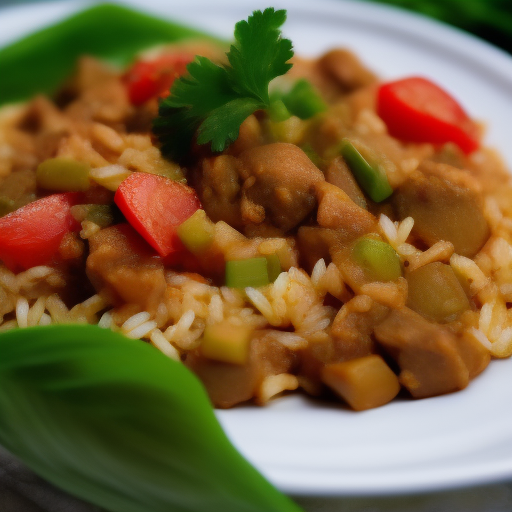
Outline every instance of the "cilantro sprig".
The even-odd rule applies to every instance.
[[[155,119],[153,128],[162,145],[162,152],[179,161],[188,150],[197,133],[197,144],[211,144],[212,151],[220,152],[237,139],[241,124],[250,115],[257,110],[270,108],[268,85],[273,79],[286,73],[292,65],[288,62],[293,55],[292,44],[290,40],[282,38],[280,28],[286,20],[286,11],[268,8],[263,11],[254,11],[247,21],[243,20],[236,24],[234,34],[235,41],[227,54],[229,65],[221,66],[204,57],[197,57],[187,68],[188,73],[175,81],[168,97],[160,103],[159,116]]]

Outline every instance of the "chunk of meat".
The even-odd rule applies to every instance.
[[[143,311],[154,312],[164,298],[166,286],[163,263],[144,240],[129,224],[120,224],[101,230],[89,239],[90,254],[87,259],[86,266],[87,275],[98,292],[105,294],[114,305],[135,304]]]
[[[325,177],[326,181],[340,188],[346,193],[355,204],[362,208],[367,209],[367,203],[364,195],[347,165],[342,157],[336,157],[329,165],[325,173]]]
[[[317,199],[319,204],[317,215],[318,224],[323,227],[339,230],[349,233],[355,237],[377,230],[377,220],[372,214],[357,204],[340,188],[327,182],[320,182],[316,184]]]
[[[321,393],[322,372],[326,366],[366,357],[376,352],[375,342],[372,338],[374,327],[385,318],[388,313],[388,308],[373,301],[368,296],[359,296],[349,301],[340,309],[333,322],[330,339],[309,344],[302,352],[300,373],[306,380],[309,385],[305,390],[311,394],[317,395]]]
[[[374,333],[378,342],[396,362],[400,369],[399,379],[402,385],[407,388],[413,397],[418,398],[434,396],[451,392],[465,388],[471,378],[481,371],[489,362],[489,353],[482,345],[466,336],[457,336],[447,329],[428,321],[408,308],[404,308],[392,310],[388,317],[376,327]]]
[[[455,252],[466,257],[472,257],[482,248],[490,234],[489,227],[483,214],[480,199],[477,192],[461,183],[457,183],[450,175],[448,179],[439,174],[424,174],[418,171],[412,174],[394,193],[392,199],[395,210],[401,220],[409,216],[415,221],[411,234],[430,246],[441,240],[450,241],[454,246]]]
[[[234,156],[228,155],[220,155],[216,157],[203,159],[200,179],[197,179],[197,189],[202,205],[208,216],[213,222],[223,221],[236,228],[239,228],[243,226],[241,215],[240,202],[240,186],[237,168],[237,160]]]
[[[304,151],[292,144],[284,143],[274,143],[251,149],[242,153],[239,158],[239,173],[243,182],[243,195],[250,203],[264,208],[264,215],[271,223],[284,231],[292,230],[311,213],[316,205],[314,186],[318,183],[324,181],[323,173],[314,165]]]
[[[200,348],[187,354],[185,363],[202,381],[215,407],[228,408],[251,399],[257,394],[258,389],[265,377],[278,374],[291,372],[295,365],[297,356],[272,337],[271,331],[254,331],[250,344],[249,359],[246,364],[233,364],[216,361],[208,358],[203,355]]]
[[[339,83],[345,91],[351,91],[371,84],[377,82],[377,77],[362,64],[355,54],[345,49],[340,48],[331,50],[322,56],[319,61],[320,68]]]

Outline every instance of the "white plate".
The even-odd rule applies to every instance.
[[[419,401],[397,401],[379,409],[355,413],[335,404],[317,403],[298,397],[281,398],[264,408],[244,407],[218,412],[218,418],[239,450],[284,492],[301,495],[393,494],[433,490],[512,479],[512,360],[495,362],[463,392]],[[285,0],[272,2],[277,7],[287,8],[289,13],[284,33],[293,40],[297,53],[313,56],[333,46],[346,46],[357,52],[367,64],[385,79],[414,74],[428,76],[453,93],[472,115],[488,123],[486,142],[498,148],[512,169],[512,59],[503,52],[453,29],[400,11],[364,2]],[[271,2],[259,3],[242,0],[188,0],[179,5],[154,0],[132,1],[127,3],[206,29],[221,36],[230,37],[235,22],[248,16],[253,9],[266,7]],[[88,4],[83,3],[51,3],[4,10],[0,19],[0,45]]]

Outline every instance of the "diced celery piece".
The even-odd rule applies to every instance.
[[[280,262],[279,258],[276,254],[266,255],[267,264],[267,268],[268,278],[270,282],[274,282],[282,271]]]
[[[38,167],[36,171],[36,182],[39,187],[49,190],[78,192],[87,190],[90,185],[89,177],[90,167],[89,165],[69,158],[59,157],[44,160]]]
[[[267,257],[257,257],[243,260],[234,260],[226,262],[225,273],[225,278],[226,286],[234,288],[259,287],[269,284]]]
[[[352,172],[357,182],[373,201],[377,202],[381,202],[392,194],[393,190],[390,185],[384,168],[381,162],[375,159],[366,157],[363,150],[357,149],[353,143],[347,139],[343,139],[341,146],[341,154]]]
[[[194,254],[201,254],[207,249],[212,242],[214,237],[214,224],[207,216],[204,210],[199,209],[194,213],[177,228],[177,233],[180,239],[187,248]]]
[[[201,345],[201,352],[207,358],[222,362],[242,365],[247,362],[249,355],[249,347],[251,334],[253,329],[247,326],[235,326],[225,320],[222,323],[206,326]]]
[[[368,237],[362,237],[356,243],[352,251],[352,256],[355,262],[363,268],[369,279],[377,281],[394,281],[401,277],[402,273],[400,262],[400,258],[391,245],[376,239]]]
[[[291,114],[296,116],[303,120],[308,119],[319,113],[325,111],[327,107],[325,103],[321,97],[311,84],[311,83],[304,79],[298,79],[295,83],[291,90],[283,96],[282,101]]]

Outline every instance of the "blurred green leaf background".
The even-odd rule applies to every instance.
[[[425,15],[471,33],[495,45],[512,54],[512,0],[357,0],[390,5]],[[0,0],[0,7],[34,3],[38,3],[45,0]],[[265,5],[273,2],[267,1]]]
[[[471,33],[495,45],[512,54],[512,0],[370,0],[376,3],[387,4],[425,15]]]

